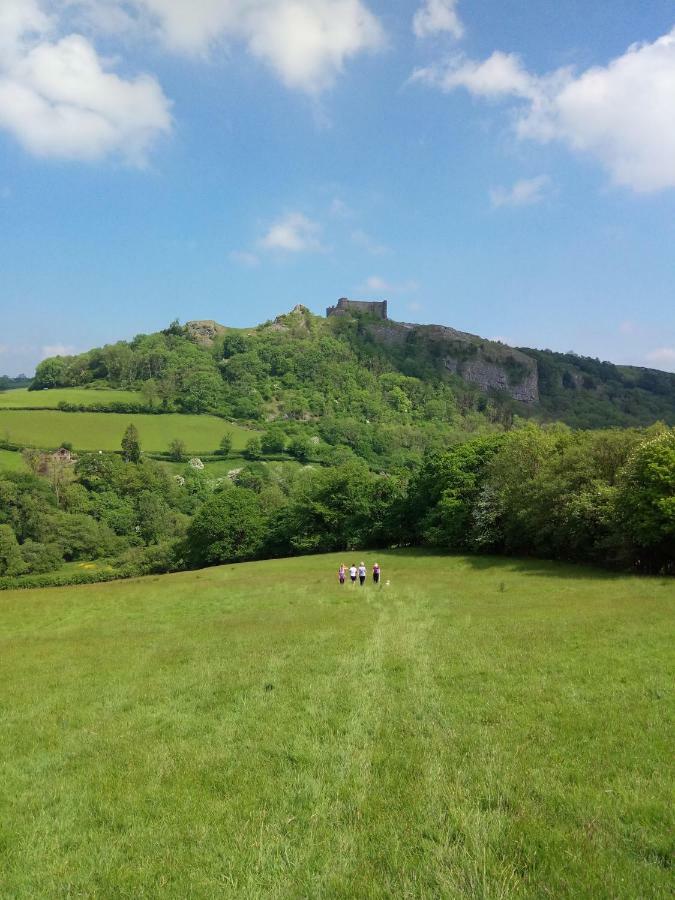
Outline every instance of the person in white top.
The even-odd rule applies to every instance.
[[[366,567],[363,560],[358,568],[358,573],[359,577],[360,585],[363,586],[365,582],[367,573]]]
[[[352,585],[353,584],[355,584],[357,575],[357,568],[355,564],[352,564],[349,570],[350,577]]]

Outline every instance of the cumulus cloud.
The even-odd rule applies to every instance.
[[[422,38],[446,32],[459,39],[464,35],[464,28],[457,12],[457,0],[425,0],[424,4],[416,12],[413,21],[413,31],[417,37]]]
[[[117,154],[136,164],[144,164],[151,143],[159,134],[168,132],[171,127],[170,105],[156,80],[146,75],[126,80],[115,73],[103,62],[90,42],[80,34],[70,34],[58,40],[49,39],[53,24],[31,0],[4,0],[0,18],[0,46],[4,51],[0,56],[0,127],[10,132],[28,150],[37,156],[96,161],[110,154]]]
[[[551,186],[551,178],[545,174],[529,179],[523,179],[518,181],[510,188],[497,187],[490,191],[490,200],[494,208],[507,207],[519,207],[535,205],[541,202],[546,198]]]
[[[142,21],[149,22],[169,49],[185,54],[203,56],[225,41],[233,39],[243,42],[251,54],[271,68],[288,87],[300,89],[309,93],[317,93],[331,85],[349,59],[360,52],[379,49],[384,43],[384,33],[379,21],[361,0],[202,0],[192,3],[179,0],[112,0],[116,7],[133,7]],[[87,4],[110,5],[111,0],[88,0]]]
[[[426,83],[446,92],[462,87],[477,96],[495,99],[512,96],[534,100],[538,95],[537,79],[529,74],[516,54],[506,54],[496,50],[487,60],[480,62],[470,60],[461,55],[456,56],[445,62],[418,69],[413,73],[412,80]]]
[[[181,0],[0,0],[0,128],[9,131],[33,155],[94,161],[115,153],[135,164],[144,164],[153,141],[172,128],[171,106],[157,80],[150,75],[122,76],[114,63],[99,56],[91,36],[126,34],[157,38],[170,50],[202,58],[231,41],[243,43],[250,54],[273,70],[285,85],[315,95],[331,85],[349,60],[357,54],[384,46],[384,34],[381,24],[362,0],[196,0],[192,4]]]
[[[319,224],[311,220],[301,213],[297,212],[291,212],[273,224],[265,236],[260,242],[262,249],[295,253],[306,251],[317,251],[323,249],[320,240],[321,228]]]
[[[675,348],[671,347],[660,347],[646,354],[646,360],[650,363],[659,368],[671,371],[675,371]]]
[[[0,60],[6,65],[18,56],[23,41],[26,37],[44,34],[51,27],[51,20],[43,11],[35,0],[4,0],[0,5]]]
[[[597,66],[578,74],[568,67],[540,76],[528,72],[516,55],[497,52],[481,63],[457,57],[446,63],[417,70],[412,77],[447,92],[463,87],[475,96],[494,100],[509,98],[522,101],[515,120],[518,136],[544,143],[558,140],[575,151],[588,154],[598,160],[608,172],[613,182],[641,193],[675,187],[675,33],[674,29],[652,43],[633,44],[625,53],[605,66]]]

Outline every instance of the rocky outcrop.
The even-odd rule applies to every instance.
[[[227,331],[226,328],[213,320],[197,320],[195,321],[187,322],[185,326],[189,337],[197,343],[207,347],[212,346],[216,338]]]
[[[514,399],[529,404],[537,402],[539,398],[537,367],[536,362],[531,360],[526,372],[520,377],[509,372],[504,365],[479,358],[465,362],[448,357],[445,361],[445,368],[458,375],[466,381],[475,384],[484,391],[493,390],[506,392]]]

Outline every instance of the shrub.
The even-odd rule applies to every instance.
[[[58,547],[53,544],[44,544],[27,539],[21,547],[21,555],[25,564],[27,573],[32,574],[41,574],[54,571],[60,567],[63,561],[61,553]]]
[[[186,444],[182,439],[176,438],[170,442],[169,452],[171,459],[177,462],[182,462],[186,459],[187,449]]]
[[[244,452],[244,457],[250,460],[255,460],[259,459],[262,453],[261,443],[260,439],[256,437],[252,437],[247,443]]]
[[[218,451],[217,450],[218,455],[229,456],[231,452],[232,448],[232,437],[228,432],[221,438]]]

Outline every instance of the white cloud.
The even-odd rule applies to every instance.
[[[496,99],[511,95],[531,99],[537,96],[537,81],[526,71],[517,55],[497,51],[482,63],[469,60],[461,55],[452,58],[446,62],[415,70],[412,77],[413,81],[422,81],[447,93],[462,86],[474,95]]]
[[[127,78],[116,73],[117,63],[100,57],[92,41],[92,35],[156,36],[172,51],[202,57],[222,48],[226,41],[241,41],[252,56],[269,66],[286,85],[316,95],[331,85],[349,60],[361,52],[380,49],[385,42],[382,26],[362,0],[196,0],[190,4],[184,0],[0,0],[0,128],[8,131],[30,152],[38,156],[95,161],[109,155],[119,155],[134,164],[144,165],[152,142],[172,128],[171,105],[156,79],[146,74]]]
[[[669,371],[675,371],[675,348],[667,347],[662,347],[654,350],[646,354],[646,360],[659,368]]]
[[[272,225],[265,237],[261,240],[260,245],[263,249],[290,252],[317,251],[323,249],[320,240],[321,227],[301,213],[297,212],[291,212]]]
[[[259,258],[256,254],[249,251],[243,251],[235,250],[230,253],[229,256],[232,261],[244,266],[251,268],[258,266],[260,262]]]
[[[464,27],[457,12],[457,0],[425,0],[424,4],[417,11],[413,20],[413,31],[417,37],[422,38],[437,34],[445,31],[458,39],[464,35]]]
[[[3,0],[0,4],[0,65],[8,65],[19,56],[23,41],[28,37],[45,34],[51,26],[51,20],[42,10],[35,0]]]
[[[149,14],[164,43],[172,50],[185,54],[203,56],[227,39],[241,40],[252,55],[273,69],[287,86],[315,94],[330,86],[349,59],[360,52],[379,49],[384,43],[384,34],[379,21],[360,0],[199,0],[190,4],[184,0],[127,0],[142,13]]]
[[[157,136],[171,129],[170,105],[157,82],[146,74],[129,81],[110,71],[89,41],[81,35],[71,34],[56,41],[49,40],[48,33],[51,23],[30,0],[20,16],[16,11],[23,8],[23,0],[2,0],[6,4],[0,18],[0,46],[6,50],[0,58],[0,127],[9,131],[28,150],[37,156],[87,160],[100,159],[110,154],[118,154],[134,164],[144,164],[150,145]]]
[[[360,290],[374,293],[379,295],[390,294],[400,294],[413,293],[419,289],[419,284],[415,281],[411,280],[400,283],[396,283],[390,282],[379,276],[374,275],[367,278]]]
[[[44,359],[55,356],[68,356],[73,354],[76,352],[74,347],[70,345],[60,344],[55,344],[53,345],[46,345],[41,348],[41,353],[40,358]]]
[[[70,21],[79,29],[97,34],[128,37],[142,30],[148,31],[149,23],[142,20],[137,11],[134,15],[129,5],[124,5],[118,0],[60,0]]]
[[[462,86],[476,96],[493,99],[510,97],[526,102],[517,117],[516,129],[519,136],[544,143],[556,140],[565,143],[572,149],[596,158],[609,173],[614,183],[641,193],[675,187],[675,34],[674,30],[652,43],[633,44],[625,53],[605,66],[597,66],[577,75],[569,68],[538,76],[528,73],[517,56],[496,52],[482,64],[462,59],[416,71],[412,79],[431,84],[446,92]]]
[[[507,207],[519,207],[539,204],[545,199],[551,186],[551,178],[545,174],[529,179],[523,179],[516,182],[512,187],[507,189],[502,187],[491,189],[490,194],[491,203],[494,208]]]
[[[390,248],[385,245],[380,243],[365,231],[358,229],[352,232],[351,237],[353,243],[362,248],[371,255],[378,256],[385,255],[391,252]]]

